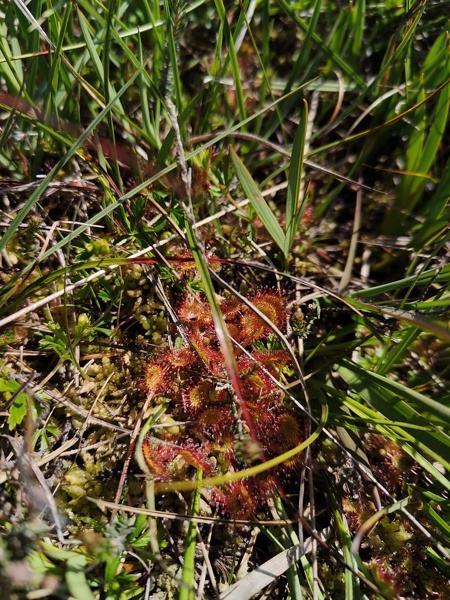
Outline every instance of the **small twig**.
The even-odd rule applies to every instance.
[[[205,576],[207,570],[210,579],[210,583],[216,596],[220,595],[219,594],[217,584],[213,569],[209,557],[207,548],[202,538],[201,534],[199,530],[197,530],[197,542],[201,549],[204,561],[204,569],[201,576],[198,584],[197,595],[197,600],[202,600],[204,597],[203,588],[204,590]]]
[[[140,432],[143,419],[147,411],[151,401],[150,397],[146,399],[146,400],[131,435],[124,463],[115,498],[116,505],[119,505],[120,500],[123,492],[128,475],[128,471],[134,454],[135,444]],[[111,515],[110,523],[113,524],[117,509],[114,508]]]
[[[248,527],[249,526],[272,526],[283,527],[289,524],[293,524],[298,523],[298,519],[254,520],[230,519],[215,517],[197,516],[186,514],[147,509],[106,501],[100,498],[94,498],[87,495],[85,498],[96,505],[102,510],[108,509],[116,511],[123,511],[128,513],[145,515],[157,518],[181,521],[196,521],[200,523],[218,525],[218,524],[227,525]]]
[[[131,430],[121,427],[94,416],[89,415],[88,411],[79,406],[76,405],[66,398],[65,394],[70,385],[61,393],[55,389],[42,389],[42,384],[33,385],[29,382],[27,388],[30,394],[34,396],[38,401],[46,403],[50,400],[57,404],[61,404],[68,408],[76,414],[82,416],[90,421],[103,427],[115,430],[126,434],[130,434]],[[14,378],[20,382],[26,379],[26,374],[14,374]],[[35,372],[25,366],[23,366],[27,373]],[[12,356],[13,362],[18,362],[16,358]]]
[[[64,538],[60,515],[51,491],[48,486],[44,476],[36,463],[29,453],[25,449],[25,443],[18,438],[7,435],[3,436],[8,439],[17,457],[20,472],[22,476],[24,485],[26,486],[26,492],[34,510],[41,512],[49,509],[55,527],[59,542],[63,544],[80,544],[78,540],[69,541]],[[39,498],[39,494],[37,486],[33,484],[30,474],[33,473],[41,487],[44,497]]]

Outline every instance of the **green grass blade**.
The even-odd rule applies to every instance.
[[[285,235],[275,216],[267,204],[261,193],[247,169],[232,147],[230,147],[230,153],[237,177],[241,184],[243,189],[256,213],[278,247],[284,252],[285,246]]]
[[[102,46],[103,52],[102,68],[103,82],[110,82],[111,78],[111,71],[112,33],[113,23],[117,7],[117,0],[108,0],[107,11],[107,23],[106,30]],[[115,133],[111,111],[106,116],[107,120],[109,137],[112,143],[115,144]],[[121,179],[117,159],[112,161],[115,175],[116,182],[120,187]],[[111,96],[111,89],[109,85],[105,85],[104,90],[105,102],[108,103]]]
[[[420,315],[415,312],[395,308],[362,303],[358,302],[356,303],[348,299],[353,306],[365,309],[371,312],[375,312],[410,325],[416,326],[422,330],[433,333],[436,337],[450,342],[450,333],[444,322],[437,322],[431,321]],[[448,307],[448,301],[443,304]]]
[[[362,89],[366,89],[366,82],[353,67],[341,56],[337,52],[333,52],[329,47],[328,42],[323,39],[318,33],[312,31],[312,38],[319,46],[321,51],[327,56],[334,66],[340,69],[344,73]],[[297,24],[303,31],[308,32],[309,27],[305,21],[299,16],[298,11],[285,0],[277,0],[277,2],[282,8]]]
[[[233,38],[227,18],[225,7],[222,0],[214,0],[221,22],[223,28],[224,38],[228,47],[227,49],[228,53],[227,58],[230,60],[233,79],[236,91],[236,97],[240,119],[245,121],[246,117],[245,103],[242,86],[240,69]]]
[[[181,578],[182,584],[178,596],[179,600],[195,600],[195,589],[194,585],[195,581],[196,544],[197,532],[197,522],[192,520],[189,523],[185,544],[184,559]],[[191,509],[191,515],[196,516],[200,514],[200,508],[201,488],[197,487],[193,494]],[[201,469],[197,471],[197,481],[201,481],[202,477]]]
[[[107,114],[117,102],[120,97],[127,89],[131,87],[141,72],[137,71],[111,100],[74,143],[43,180],[24,205],[10,225],[5,233],[0,240],[0,252],[4,249],[13,236],[16,230],[39,199],[52,180],[83,144]]]
[[[437,513],[428,502],[424,502],[422,509],[424,513],[439,529],[442,532],[446,535],[446,543],[450,545],[450,523]]]
[[[84,15],[78,8],[77,12],[80,25],[86,45],[96,73],[101,83],[103,89],[108,93],[110,97],[115,99],[114,104],[123,115],[125,111],[120,101],[120,94],[116,93],[111,82],[109,80],[105,82],[105,73],[104,66],[101,61],[93,39],[89,30],[89,23]]]
[[[386,398],[391,398],[396,397],[398,401],[395,413],[399,413],[401,411],[404,417],[411,418],[415,417],[415,411],[419,413],[430,411],[441,421],[450,425],[450,408],[412,389],[410,389],[400,383],[364,369],[347,360],[342,360],[340,369],[345,371],[348,382],[364,390],[366,399],[370,397],[372,401],[376,402],[376,406],[382,406],[375,400],[376,390],[386,392]],[[412,410],[408,405],[410,405],[415,408]],[[403,399],[404,404],[398,399]],[[446,439],[446,444],[450,442]]]
[[[337,370],[353,391],[357,393],[368,405],[372,407],[387,419],[396,422],[402,421],[418,426],[410,430],[409,426],[390,425],[389,427],[380,426],[383,433],[393,439],[421,464],[426,465],[427,470],[441,481],[446,481],[446,485],[450,487],[450,482],[443,476],[437,475],[437,469],[433,467],[426,456],[442,464],[446,469],[450,469],[450,463],[448,459],[450,448],[450,437],[431,424],[430,420],[421,415],[424,410],[446,426],[450,423],[450,409],[433,400],[405,387],[397,382],[389,380],[355,365],[349,361],[342,361]]]
[[[295,81],[298,81],[298,75],[302,78],[311,76],[309,69],[314,60],[312,49],[313,45],[313,37],[316,32],[322,8],[322,0],[317,0],[314,4],[314,8],[305,34],[305,38],[302,44],[300,52],[294,66],[293,72],[288,81],[285,92],[290,91]]]
[[[409,423],[404,423],[401,428],[398,419],[394,423],[389,419],[379,418],[379,412],[366,406],[359,401],[348,397],[343,402],[344,405],[366,422],[371,424],[378,433],[392,440],[406,452],[419,464],[440,484],[446,489],[450,491],[450,480],[420,452],[417,450],[420,446],[414,436],[418,430],[423,430],[423,427],[417,427],[413,426]],[[394,403],[395,402],[391,397],[388,402]],[[448,451],[447,449],[444,456],[448,456]],[[449,462],[444,459],[443,464]],[[344,378],[345,380],[345,373],[343,370]],[[367,394],[364,390],[362,394]],[[407,430],[411,431],[410,435]],[[440,457],[436,459],[440,461]]]
[[[422,104],[417,110],[414,115],[415,125],[410,137],[407,152],[406,171],[419,171],[420,167],[421,155],[426,138],[427,119],[426,118],[426,105]],[[423,75],[420,79],[418,93],[416,99],[419,103],[424,101],[426,96]]]
[[[9,20],[14,19],[14,15],[10,14],[13,8],[11,4],[5,18],[0,24],[0,52],[3,59],[0,63],[0,71],[5,79],[8,88],[11,93],[16,95],[20,93],[23,86],[23,73],[21,61],[13,61],[14,51],[12,47],[18,46],[13,37],[10,36],[11,27],[8,27]],[[16,47],[16,50],[19,50],[18,54],[20,55],[20,49]],[[13,25],[12,30],[15,30]]]
[[[423,173],[427,173],[436,157],[437,152],[445,134],[448,123],[448,119],[450,103],[450,85],[447,85],[439,94],[438,100],[435,108],[430,118],[431,127],[424,145],[417,170]],[[416,193],[416,189],[420,183],[416,178],[412,187],[412,193]],[[450,78],[450,57],[447,66],[447,70],[445,74],[446,79]]]
[[[286,228],[284,244],[284,255],[288,256],[291,247],[306,205],[305,199],[299,208],[299,202],[303,176],[303,165],[304,153],[308,123],[308,106],[305,100],[303,102],[304,107],[294,141],[292,149],[292,153],[289,167],[288,184],[286,202]]]
[[[416,233],[412,241],[412,246],[417,250],[423,249],[433,242],[434,238],[446,230],[450,219],[450,211],[448,205],[448,201],[450,185],[450,157],[436,188],[431,196],[427,205],[425,221],[415,228]]]
[[[152,141],[152,145],[155,147],[159,147],[161,143],[157,134],[157,129],[152,121],[150,110],[150,104],[149,91],[145,82],[145,78],[141,75],[139,79],[139,86],[140,104],[142,112],[142,125],[147,138]],[[139,61],[143,71],[145,70],[143,54],[142,37],[139,33],[138,39]],[[158,105],[158,109],[155,115],[155,121],[158,121],[159,111],[159,102]]]
[[[416,127],[416,131],[422,130],[423,137],[422,142],[412,158],[413,164],[407,170],[413,170],[418,174],[426,175],[434,161],[445,134],[448,123],[448,118],[450,103],[450,85],[448,85],[440,91],[437,103],[433,112],[429,118],[429,132],[425,137],[426,120],[422,110],[417,112],[415,117],[419,117],[419,122]],[[400,187],[396,204],[397,208],[402,208],[407,206],[410,211],[420,199],[421,194],[424,189],[427,182],[426,177],[406,176],[404,185]],[[445,78],[450,77],[450,59],[448,62],[449,68],[445,74]]]
[[[420,334],[421,330],[416,327],[411,327],[404,331],[400,331],[404,338],[394,343],[385,346],[384,356],[377,367],[376,371],[380,376],[387,375],[393,369],[395,364],[400,362],[404,354],[408,351],[410,347]]]
[[[355,61],[359,59],[363,42],[365,26],[366,6],[366,0],[356,0],[353,6],[350,10],[352,23],[351,25],[352,33],[352,46],[351,44],[352,55]]]
[[[340,540],[343,557],[346,564],[357,570],[357,565],[351,550],[352,541],[346,520],[338,503],[338,499],[332,486],[328,482],[327,489],[330,505],[334,518]],[[352,600],[359,597],[358,582],[352,571],[346,568],[344,574],[345,596],[345,600]]]
[[[300,568],[300,564],[297,563],[296,565],[292,565],[286,572],[286,576],[288,580],[289,591],[292,600],[302,600],[303,596],[301,587]],[[282,537],[281,543],[283,547],[287,549],[298,546],[299,542],[298,536],[291,524],[286,524],[286,532]],[[283,519],[289,519],[281,499],[278,495],[274,498],[274,502],[278,515]],[[305,555],[301,560],[307,579],[313,588],[312,575],[312,571]],[[321,597],[316,600],[323,600]]]
[[[369,298],[377,296],[393,290],[400,290],[413,284],[418,285],[425,285],[433,281],[440,283],[450,283],[450,265],[444,265],[437,275],[434,269],[424,271],[417,275],[412,275],[396,281],[360,290],[353,292],[353,298]]]

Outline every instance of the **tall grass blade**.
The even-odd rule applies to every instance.
[[[61,158],[39,185],[18,213],[0,240],[0,252],[4,249],[11,239],[17,229],[51,182],[60,170],[66,165],[73,155],[77,152],[99,124],[129,87],[130,88],[139,75],[140,71],[137,71],[118,92],[98,115],[89,125],[69,149]]]
[[[423,173],[424,177],[417,177],[405,176],[403,185],[401,185],[397,196],[396,207],[401,209],[407,206],[409,210],[413,209],[419,200],[427,182],[426,176],[431,166],[435,160],[436,155],[444,137],[448,123],[448,119],[450,104],[450,85],[448,85],[440,91],[439,96],[433,111],[427,120],[423,110],[417,112],[416,115],[420,119],[416,126],[416,132],[422,131],[422,141],[416,151],[411,157],[410,162],[407,166],[407,171],[414,171],[419,175]],[[447,63],[447,67],[444,73],[444,80],[450,78],[450,54]],[[412,140],[416,137],[413,132]],[[424,134],[426,129],[428,129],[428,133]]]
[[[238,179],[253,208],[270,235],[274,241],[283,252],[285,251],[285,235],[274,214],[267,204],[260,191],[247,169],[232,147],[230,147],[230,154],[236,173]]]
[[[411,244],[417,250],[425,248],[434,241],[435,237],[446,230],[450,219],[450,208],[448,204],[450,184],[450,157],[446,164],[442,175],[436,188],[432,194],[427,204],[425,221],[414,228],[415,234]]]
[[[112,84],[109,80],[105,80],[105,73],[104,66],[99,56],[96,46],[89,30],[90,26],[84,14],[78,9],[77,13],[79,18],[80,25],[89,54],[97,75],[100,80],[102,87],[108,94],[111,98],[115,98],[114,104],[122,115],[125,112],[120,101],[120,94],[116,93]]]
[[[182,575],[181,579],[182,583],[180,587],[178,598],[180,600],[195,600],[195,573],[196,551],[197,527],[197,521],[190,520],[186,537]],[[200,514],[200,508],[201,488],[197,487],[194,491],[191,506],[191,515],[196,516]],[[200,468],[197,473],[197,481],[201,482],[202,478],[202,473]]]
[[[304,153],[308,123],[308,106],[306,100],[303,100],[303,109],[299,126],[298,126],[292,149],[292,153],[289,166],[288,183],[286,202],[286,225],[284,251],[285,256],[288,256],[290,250],[306,206],[306,198],[304,198],[301,207],[299,204],[303,178],[303,167]]]
[[[224,38],[227,45],[227,59],[230,59],[232,74],[236,92],[236,97],[240,119],[245,121],[246,117],[245,103],[241,80],[241,74],[238,60],[233,37],[229,26],[226,12],[223,0],[214,0],[221,22],[223,29]]]

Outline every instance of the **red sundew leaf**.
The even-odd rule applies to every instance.
[[[198,355],[213,375],[222,376],[225,369],[223,355],[213,342],[212,342],[196,328],[189,335],[189,340],[192,344]]]
[[[254,395],[251,398],[250,394],[247,401],[247,405],[254,424],[256,435],[256,439],[259,441],[264,441],[269,434],[269,431],[274,427],[275,419],[271,405],[263,399],[256,399]]]
[[[178,451],[175,448],[167,444],[158,443],[156,440],[145,438],[142,444],[142,452],[146,463],[153,476],[160,481],[167,481],[171,479],[171,475],[170,466]]]
[[[161,365],[157,363],[153,363],[147,366],[144,376],[144,385],[147,390],[149,396],[155,395],[158,391],[162,391],[165,387],[166,383],[167,368],[165,368]]]
[[[245,391],[246,398],[249,394],[257,398],[262,396],[266,396],[279,389],[276,383],[267,371],[261,367],[249,357],[246,356],[242,361],[239,361],[239,366],[242,367],[241,373],[243,390]],[[282,392],[281,397],[285,396]]]
[[[213,391],[212,384],[208,381],[202,381],[202,382],[190,388],[182,397],[184,409],[188,412],[197,412],[206,407],[211,400],[211,395]]]
[[[220,443],[226,438],[231,429],[232,426],[235,421],[235,417],[231,415],[228,409],[224,410],[223,408],[212,407],[205,410],[201,415],[199,419],[200,428],[202,432],[210,432],[216,435],[215,442]]]
[[[281,444],[280,449],[283,452],[298,445],[300,442],[300,427],[298,421],[294,416],[287,413],[284,413],[278,417],[277,426],[278,438]]]
[[[228,321],[240,314],[243,306],[241,302],[234,296],[229,296],[220,306],[221,310],[227,323],[228,328]]]
[[[282,326],[285,314],[285,303],[283,298],[277,294],[271,293],[260,293],[251,300],[254,305],[263,313],[278,327]]]
[[[258,366],[256,362],[252,359],[248,353],[240,355],[237,359],[237,365],[239,369],[239,373],[242,379],[243,379],[251,373],[256,370]]]
[[[229,414],[229,408],[231,405],[231,401],[229,393],[226,389],[221,389],[219,390],[215,390],[211,398],[212,402],[217,405],[225,407],[224,414]]]
[[[259,403],[264,402],[269,406],[272,411],[279,408],[282,404],[285,397],[284,391],[274,385],[273,389],[263,390],[263,391],[258,399]]]
[[[224,490],[214,489],[214,495],[215,503],[221,508],[223,513],[232,515],[238,519],[245,519],[253,516],[259,504],[261,497],[251,493],[248,487],[250,487],[249,482],[246,486],[242,481],[229,483]]]
[[[273,496],[274,490],[279,484],[272,475],[264,476],[261,477],[253,477],[249,479],[229,483],[225,488],[214,490],[213,496],[216,503],[221,509],[223,513],[232,515],[238,519],[245,519],[253,517],[257,511],[265,502],[268,497]]]
[[[279,373],[281,369],[291,364],[291,360],[289,354],[285,350],[279,349],[281,350],[252,350],[252,358],[256,361],[264,366],[271,374],[275,376]]]
[[[300,444],[303,438],[300,426],[295,416],[286,412],[282,412],[281,414],[273,415],[273,420],[271,426],[266,428],[262,431],[264,443],[264,448],[268,456],[273,457],[284,453],[294,448]],[[285,461],[281,465],[275,469],[275,473],[286,476],[289,476],[294,473],[298,473],[303,463],[303,457],[301,453],[296,455]]]
[[[232,322],[231,323],[227,323],[227,329],[230,337],[234,340],[240,343],[243,341],[245,336],[243,334],[242,328],[240,327],[236,324]],[[233,350],[235,351],[235,355],[236,357],[240,355],[241,350],[237,347]]]
[[[232,459],[235,453],[235,439],[233,433],[229,432],[220,435],[211,445],[211,451],[223,457],[227,461]]]
[[[252,304],[272,322],[278,329],[282,328],[285,318],[286,310],[284,298],[278,294],[273,292],[260,292],[250,299]],[[242,309],[239,321],[242,329],[242,337],[245,338],[247,344],[266,338],[273,331],[249,306],[245,305]]]
[[[223,410],[219,408],[210,408],[205,410],[202,414],[200,418],[200,422],[202,426],[206,428],[211,426],[216,427],[222,425]]]
[[[214,472],[214,467],[211,461],[208,457],[207,451],[203,448],[187,443],[178,453],[184,460],[188,465],[193,467],[196,469],[201,469],[206,476],[210,476]]]
[[[385,557],[378,557],[371,560],[369,564],[370,573],[372,576],[375,583],[382,591],[384,596],[388,598],[397,598],[401,596],[401,590],[403,589],[402,582],[402,577],[403,575],[400,570],[391,568],[388,559]]]
[[[188,346],[184,346],[180,348],[172,351],[163,356],[162,362],[166,361],[174,368],[178,369],[190,366],[196,362],[196,357],[192,350]]]
[[[270,334],[271,330],[251,309],[247,309],[241,318],[241,326],[243,345],[247,345],[251,343],[264,338]]]
[[[303,454],[299,453],[283,462],[280,466],[275,469],[275,472],[280,475],[288,478],[293,475],[296,476],[300,473],[302,468],[304,464],[303,458]]]
[[[198,327],[202,328],[206,326],[213,326],[213,318],[210,309],[202,304],[203,303],[196,298],[187,296],[180,306],[177,312],[180,321],[184,323],[195,323]]]
[[[268,389],[272,389],[275,385],[271,379],[259,368],[258,370],[254,372],[247,376],[243,385],[244,389],[247,393],[249,392],[257,396],[266,395]]]

